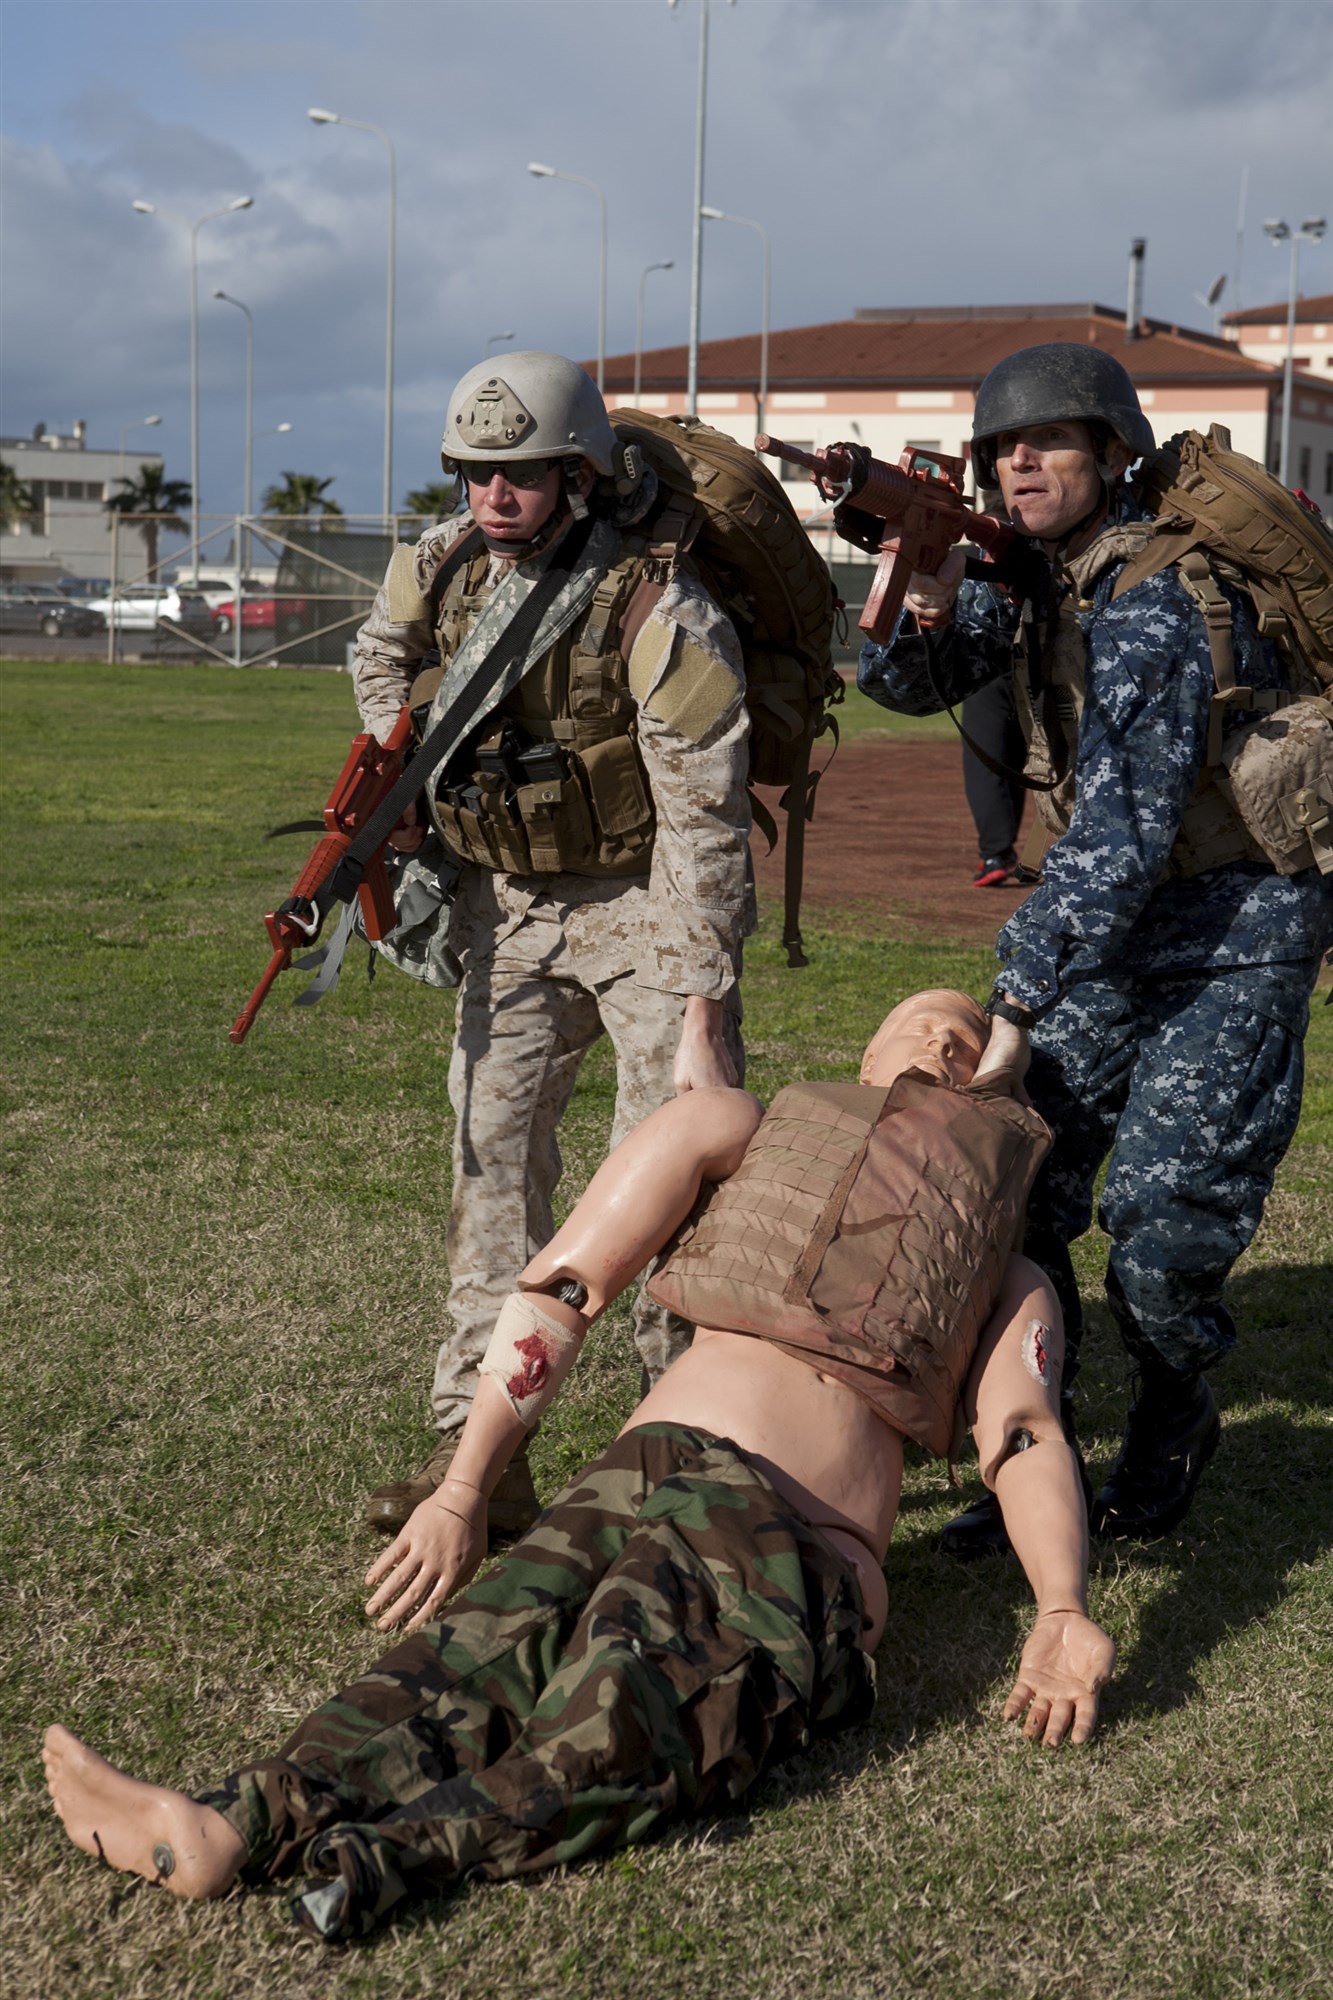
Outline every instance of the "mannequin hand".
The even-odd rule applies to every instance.
[[[1023,1732],[1029,1739],[1057,1749],[1066,1739],[1078,1745],[1088,1740],[1096,1726],[1099,1692],[1113,1671],[1117,1649],[1109,1636],[1087,1616],[1072,1609],[1040,1612],[1021,1655],[1019,1673],[1003,1710],[1004,1720],[1017,1721],[1024,1716]]]
[[[382,1632],[406,1620],[406,1631],[415,1631],[437,1614],[449,1596],[468,1581],[488,1552],[486,1500],[479,1492],[471,1503],[451,1489],[448,1512],[435,1492],[419,1504],[398,1536],[365,1575],[367,1586],[380,1585],[364,1608]]]

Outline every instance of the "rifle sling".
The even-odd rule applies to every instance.
[[[475,671],[464,690],[422,742],[395,783],[312,897],[322,914],[333,901],[349,901],[357,892],[368,862],[379,852],[405,809],[421,792],[421,770],[430,770],[432,756],[486,715],[492,692],[510,665],[529,647],[551,602],[565,585],[590,536],[592,516],[574,523],[550,566]],[[454,545],[436,577],[435,587],[475,554],[481,530],[473,530]]]

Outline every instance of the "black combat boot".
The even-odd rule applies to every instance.
[[[940,1550],[961,1562],[1010,1553],[1011,1545],[998,1498],[993,1492],[984,1491],[975,1502],[946,1525],[940,1536]],[[1092,1491],[1075,1431],[1072,1397],[1065,1393],[1061,1398],[1061,1420],[1065,1435],[1074,1453],[1086,1505],[1091,1506]]]
[[[1090,1524],[1093,1534],[1121,1539],[1146,1541],[1171,1532],[1186,1516],[1202,1473],[1218,1444],[1220,1425],[1214,1397],[1205,1377],[1198,1373],[1186,1375],[1158,1364],[1144,1367],[1119,1452],[1091,1509]]]

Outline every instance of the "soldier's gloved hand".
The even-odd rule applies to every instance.
[[[1004,1720],[1022,1721],[1026,1737],[1056,1749],[1067,1739],[1077,1745],[1087,1741],[1096,1726],[1099,1692],[1113,1672],[1117,1650],[1111,1637],[1080,1610],[1061,1608],[1039,1613],[1023,1651],[1017,1677],[1004,1709]]]
[[[965,574],[965,555],[959,546],[950,550],[936,575],[913,572],[904,601],[904,608],[916,617],[918,624],[929,630],[940,628],[952,622],[954,601]]]
[[[382,1632],[407,1620],[406,1631],[414,1631],[439,1614],[447,1599],[468,1581],[486,1555],[488,1543],[486,1498],[478,1489],[450,1486],[430,1494],[415,1510],[400,1533],[366,1574],[367,1586],[381,1585],[364,1608]]]

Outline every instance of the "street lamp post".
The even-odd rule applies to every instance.
[[[651,272],[659,270],[668,271],[675,267],[672,259],[652,263],[644,267],[639,279],[637,299],[635,359],[633,390],[633,400],[637,404],[641,391],[644,309],[644,298],[646,279]]]
[[[246,322],[246,376],[244,437],[245,447],[243,494],[243,512],[248,522],[252,509],[253,380],[254,338],[253,314],[250,308],[221,289],[214,289],[213,296],[215,300],[231,304],[244,314]],[[242,551],[238,550],[238,563],[243,570],[245,566]]]
[[[762,433],[766,428],[771,288],[771,248],[769,234],[765,226],[755,220],[726,212],[715,207],[705,206],[700,212],[705,219],[729,222],[752,229],[760,235],[762,246],[762,307],[757,421],[756,430]]]
[[[602,188],[595,182],[540,163],[530,162],[528,168],[529,174],[541,178],[556,178],[588,188],[597,195],[600,209],[600,239],[598,337],[596,383],[599,393],[604,391],[606,332],[608,222],[606,198]]]
[[[129,429],[141,426],[152,427],[160,426],[162,419],[160,415],[151,415],[142,419],[132,420],[122,427],[119,434],[119,442],[118,455],[119,467],[118,482],[124,484],[124,464],[126,448],[125,440]]]
[[[489,358],[494,344],[509,342],[516,338],[514,331],[503,331],[494,333],[487,337],[485,348],[485,357]]]
[[[696,104],[695,161],[692,236],[692,265],[687,374],[687,410],[690,415],[697,415],[701,304],[702,240],[708,49],[708,0],[699,0],[700,22]],[[669,7],[674,11],[679,0],[668,0]]]
[[[199,558],[200,528],[199,445],[198,298],[197,294],[198,234],[204,224],[223,215],[253,207],[253,198],[243,195],[191,222],[180,213],[143,200],[135,200],[131,205],[136,212],[147,215],[160,215],[185,224],[190,232],[190,299],[191,441],[191,532],[193,573],[197,577]]]
[[[1322,217],[1306,217],[1299,229],[1292,230],[1284,220],[1269,219],[1264,222],[1264,231],[1274,243],[1290,242],[1290,274],[1283,386],[1283,400],[1278,477],[1283,487],[1288,485],[1293,387],[1295,323],[1298,286],[1299,247],[1303,241],[1317,242],[1325,235],[1327,221]]]
[[[386,331],[384,470],[383,477],[383,515],[387,522],[392,516],[392,489],[396,243],[396,153],[392,138],[382,128],[318,108],[311,108],[307,114],[310,121],[317,124],[336,124],[372,134],[382,141],[387,150],[389,178]]]

